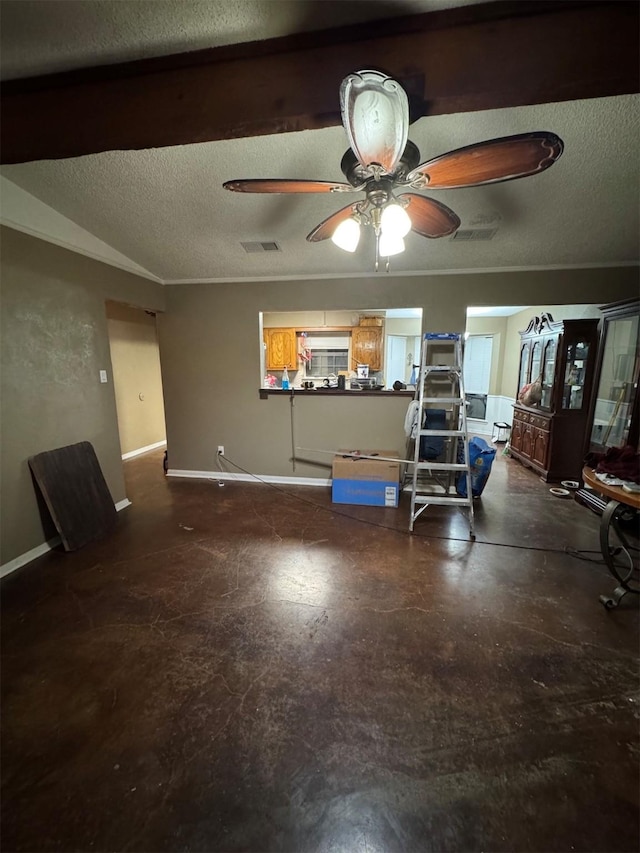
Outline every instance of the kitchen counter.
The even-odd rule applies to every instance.
[[[321,397],[322,396],[343,396],[354,397],[358,396],[377,397],[385,398],[392,397],[396,398],[401,397],[412,399],[414,398],[414,392],[406,390],[404,391],[384,390],[376,391],[351,389],[323,388],[305,389],[293,388],[288,390],[284,390],[280,388],[260,388],[259,393],[260,399],[268,399],[269,396],[291,396],[292,394],[296,397],[309,396]]]

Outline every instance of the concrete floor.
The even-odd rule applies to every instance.
[[[477,511],[477,541],[471,544],[464,515],[454,509],[429,508],[409,537],[406,497],[400,509],[332,507],[327,490],[164,479],[159,452],[124,463],[132,507],[120,513],[116,533],[75,553],[50,553],[4,579],[2,587],[2,846],[4,851],[328,851],[335,853],[407,851],[629,851],[638,849],[638,601],[630,595],[611,613],[597,599],[616,585],[602,565],[567,556],[565,547],[598,551],[598,518],[587,509],[550,495],[546,484],[513,460],[498,457]]]

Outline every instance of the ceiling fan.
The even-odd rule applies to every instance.
[[[376,238],[376,270],[379,256],[388,257],[404,250],[404,236],[411,231],[428,238],[438,238],[453,234],[461,224],[454,211],[441,202],[412,190],[446,189],[495,183],[534,175],[550,167],[562,154],[563,142],[555,133],[539,131],[492,139],[454,150],[421,163],[418,147],[408,139],[409,111],[407,94],[396,80],[377,70],[363,70],[349,75],[340,84],[340,100],[342,120],[350,145],[342,158],[341,169],[348,183],[313,180],[281,179],[238,179],[224,182],[224,188],[235,192],[256,193],[364,193],[364,198],[350,203],[321,222],[306,236],[308,241],[317,242],[330,238],[343,249],[354,252],[358,244],[361,224],[373,226]]]

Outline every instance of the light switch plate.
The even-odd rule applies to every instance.
[[[105,370],[100,370],[100,382],[103,383],[107,383],[108,380],[107,375],[107,371]]]

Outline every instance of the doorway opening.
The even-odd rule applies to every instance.
[[[121,453],[123,460],[166,446],[166,431],[161,366],[155,313],[123,303],[106,301],[106,312]]]

